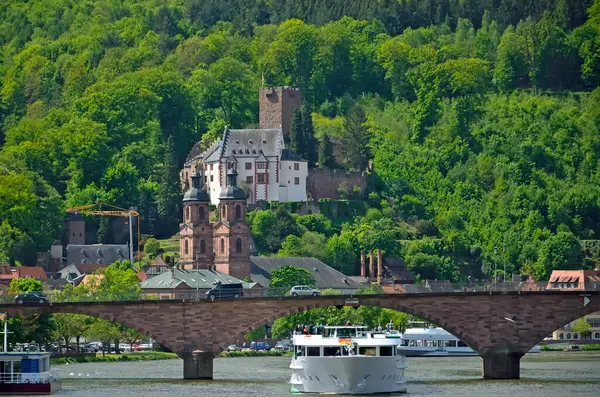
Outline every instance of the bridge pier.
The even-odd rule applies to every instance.
[[[193,351],[191,352],[184,352],[181,356],[184,362],[183,374],[183,378],[187,380],[197,379],[212,380],[213,378],[213,366],[214,354],[211,352]]]
[[[520,360],[523,355],[522,353],[514,352],[508,352],[506,353],[493,353],[482,356],[483,362],[483,366],[482,370],[484,379],[520,379]]]

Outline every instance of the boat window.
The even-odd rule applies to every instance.
[[[360,355],[371,356],[376,356],[376,348],[374,347],[361,346],[363,347],[359,347],[359,353]]]
[[[339,328],[337,331],[337,337],[354,337],[356,334],[356,329],[352,328]]]
[[[454,340],[447,340],[446,343],[446,347],[456,347],[456,341]]]
[[[408,342],[410,341],[407,340],[402,340],[401,342],[401,346],[408,346]]]
[[[460,347],[467,347],[467,345],[463,342],[459,340],[457,344],[459,348]]]
[[[380,346],[380,356],[393,356],[393,346]]]
[[[304,347],[302,346],[296,346],[295,348],[295,352],[296,356],[303,356],[304,354]]]
[[[307,356],[320,356],[320,347],[307,347]]]
[[[341,353],[341,348],[339,347],[325,347],[324,350],[324,356],[339,356],[343,353]]]

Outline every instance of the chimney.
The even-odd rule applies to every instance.
[[[366,277],[366,260],[365,253],[361,251],[360,258],[360,265],[361,263],[360,273],[361,277]]]
[[[374,277],[374,255],[372,250],[369,254],[369,278],[371,281]]]
[[[378,265],[377,276],[377,284],[380,285],[381,285],[382,270],[382,253],[381,249],[378,249],[377,252],[377,261]]]

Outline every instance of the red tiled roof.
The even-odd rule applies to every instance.
[[[23,278],[28,277],[39,279],[46,279],[47,277],[46,273],[43,267],[37,266],[31,266],[33,267],[25,266],[11,268],[17,271],[19,278]]]
[[[140,281],[143,281],[148,279],[148,278],[145,272],[141,271],[142,272],[137,272],[137,276]]]

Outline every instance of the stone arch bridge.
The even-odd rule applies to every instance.
[[[516,379],[520,377],[520,358],[544,338],[560,327],[587,314],[600,310],[600,291],[584,292],[566,291],[472,292],[369,295],[355,296],[361,305],[382,307],[402,311],[425,319],[447,330],[465,342],[483,358],[483,378],[488,379]],[[273,297],[215,301],[190,301],[174,300],[56,303],[49,305],[0,305],[0,310],[12,315],[39,313],[71,313],[87,315],[118,322],[152,337],[184,359],[184,379],[212,379],[212,358],[249,331],[283,316],[317,308],[346,305],[348,296],[320,296],[316,297]],[[584,305],[583,295],[587,296],[588,303]]]

